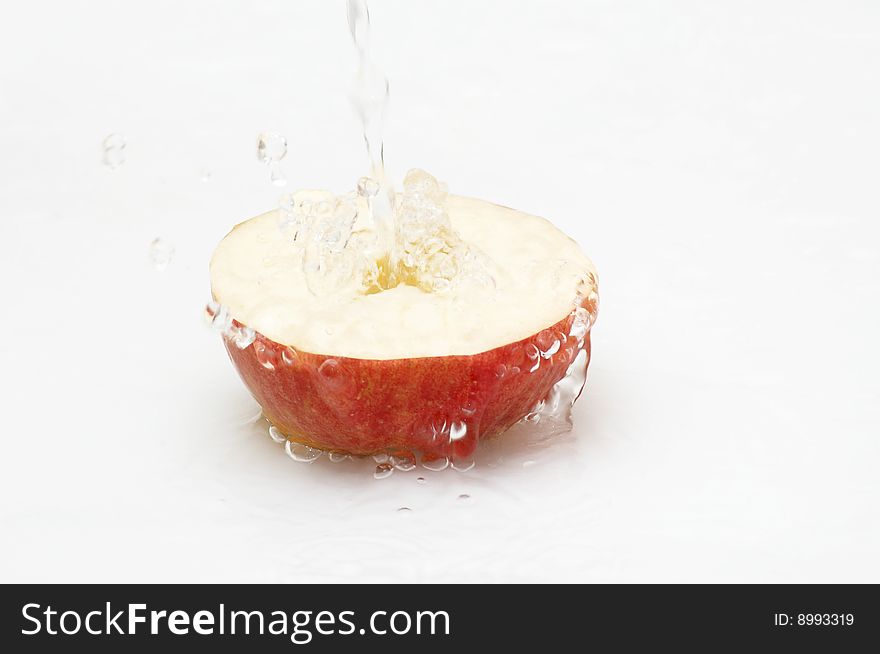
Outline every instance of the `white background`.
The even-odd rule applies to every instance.
[[[874,2],[603,2],[373,1],[375,57],[390,76],[392,93],[386,143],[388,165],[397,180],[412,165],[432,171],[456,193],[481,197],[548,217],[577,239],[599,267],[602,301],[587,391],[575,408],[575,432],[542,449],[509,444],[472,473],[401,473],[377,482],[367,464],[294,463],[269,440],[217,337],[202,325],[209,253],[232,224],[272,208],[279,194],[255,156],[256,133],[276,129],[291,141],[285,169],[294,187],[351,188],[367,162],[347,93],[355,64],[342,2],[4,2],[0,27],[0,276],[2,280],[0,514],[0,581],[880,581],[878,335],[880,203],[880,5]],[[126,136],[128,161],[115,172],[101,167],[101,140],[112,131]],[[151,268],[147,245],[158,235],[175,244],[176,258],[163,274]]]

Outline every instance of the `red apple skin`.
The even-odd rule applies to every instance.
[[[258,334],[252,346],[240,350],[228,337],[223,340],[237,371],[271,423],[291,440],[324,450],[359,455],[420,452],[426,460],[445,456],[455,459],[469,458],[480,439],[498,435],[526,416],[563,376],[581,348],[586,349],[589,363],[590,333],[585,336],[581,347],[569,333],[574,316],[570,315],[553,326],[529,338],[474,355],[378,360],[340,357],[296,351]],[[561,342],[557,351],[546,358],[539,351],[549,351],[554,340]]]

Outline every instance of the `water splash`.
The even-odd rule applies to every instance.
[[[287,183],[287,179],[281,167],[281,162],[287,154],[288,148],[287,138],[280,134],[273,132],[263,132],[258,135],[257,142],[257,159],[270,168],[270,181],[276,186],[285,186]]]
[[[149,249],[149,257],[155,269],[160,272],[165,271],[172,261],[175,253],[175,247],[168,241],[160,237],[156,237],[150,244]]]

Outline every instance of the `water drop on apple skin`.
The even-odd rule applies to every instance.
[[[445,469],[449,466],[449,461],[448,457],[438,457],[433,459],[423,460],[421,464],[423,468],[432,471],[441,471]]]
[[[322,450],[288,440],[285,444],[285,450],[290,458],[298,462],[307,463],[311,463],[319,458],[323,454]]]
[[[394,472],[394,468],[391,464],[386,462],[387,463],[381,463],[377,465],[373,474],[374,478],[378,480],[386,478],[391,476]]]
[[[275,357],[273,349],[267,346],[262,342],[255,342],[254,347],[255,355],[257,360],[262,366],[268,370],[275,370]]]
[[[274,442],[279,444],[287,442],[287,437],[279,430],[273,425],[270,425],[268,432],[270,437]]]

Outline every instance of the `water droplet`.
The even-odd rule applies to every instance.
[[[267,165],[280,161],[287,155],[287,140],[284,136],[274,132],[265,132],[258,135],[257,144],[257,156],[260,161]]]
[[[465,437],[467,433],[467,425],[462,421],[458,421],[452,423],[450,427],[449,436],[449,441],[456,441],[461,439]]]
[[[560,343],[554,334],[551,330],[545,330],[536,335],[536,344],[541,357],[545,359],[549,359],[560,349]]]
[[[262,366],[268,370],[275,370],[275,357],[273,349],[267,346],[262,342],[256,342],[254,345],[255,355],[257,360]]]
[[[206,306],[204,312],[205,321],[211,329],[224,333],[231,327],[232,318],[229,312],[228,308],[214,301],[210,301]]]
[[[458,495],[458,500],[462,502],[469,503],[472,497],[468,494],[463,494],[465,493]]]
[[[461,412],[466,416],[472,416],[476,413],[477,409],[477,404],[472,400],[468,400],[461,408]]]
[[[213,174],[211,170],[207,169],[202,169],[200,175],[200,179],[203,183],[207,183],[211,181]]]
[[[589,312],[582,307],[578,307],[574,312],[572,323],[570,328],[569,335],[571,337],[580,344],[584,339],[591,327],[591,321]]]
[[[363,197],[375,197],[378,193],[380,189],[379,183],[373,179],[367,176],[359,178],[357,185],[357,194]]]
[[[150,259],[155,269],[161,272],[167,269],[174,257],[175,249],[171,243],[160,237],[157,237],[150,243],[149,250]]]
[[[390,456],[390,462],[394,467],[394,468],[402,472],[407,472],[413,470],[416,466],[415,456],[410,455],[406,455],[404,456]]]
[[[287,437],[279,430],[273,425],[270,425],[268,432],[271,439],[276,443],[282,443],[287,442]]]
[[[337,360],[333,359],[326,359],[320,366],[318,369],[319,374],[326,379],[331,380],[336,379],[339,374],[339,364]]]
[[[272,162],[270,165],[270,182],[277,187],[283,187],[287,185],[288,181],[286,176],[279,162]]]
[[[377,465],[373,475],[375,479],[383,479],[388,477],[392,475],[394,471],[394,467],[389,463],[381,463]]]
[[[498,364],[495,369],[495,374],[498,379],[504,378],[507,373],[507,366],[504,364]]]
[[[387,453],[379,453],[371,456],[375,462],[380,464],[388,462],[390,457]]]
[[[256,339],[256,332],[252,329],[246,326],[242,326],[236,329],[232,337],[236,347],[243,350],[250,346]]]
[[[404,506],[397,509],[398,514],[399,513],[408,513],[412,512],[412,508]]]
[[[351,458],[348,454],[341,452],[330,452],[328,455],[328,459],[333,463],[340,463],[348,460]]]
[[[421,464],[423,468],[433,471],[441,471],[445,469],[449,466],[449,459],[446,457],[440,457],[432,459],[423,459]]]
[[[103,162],[106,167],[110,169],[115,169],[121,166],[125,162],[126,156],[125,148],[127,144],[125,139],[121,134],[113,133],[105,137],[102,143],[103,153]]]
[[[475,467],[475,461],[473,457],[469,457],[467,458],[457,458],[453,459],[451,463],[451,467],[455,470],[461,472],[467,472]]]
[[[416,482],[419,484],[424,484],[426,483],[426,479],[423,477],[417,477]]]
[[[282,361],[285,365],[292,366],[296,364],[298,360],[298,356],[296,350],[292,347],[288,346],[282,350],[281,357]]]
[[[532,460],[525,460],[527,461],[523,461],[522,466],[524,468],[532,467],[532,466],[536,465],[536,461]]]
[[[432,433],[435,437],[443,435],[448,429],[447,423],[445,419],[437,419],[432,422],[431,427]]]
[[[285,451],[289,457],[296,461],[306,463],[310,463],[314,461],[322,455],[323,451],[301,443],[297,443],[293,441],[288,440],[285,444]]]

